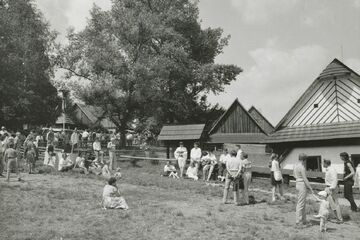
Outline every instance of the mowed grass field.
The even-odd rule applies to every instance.
[[[19,184],[14,177],[8,185],[4,179],[0,179],[0,239],[32,239],[36,240],[65,239],[182,239],[265,239],[360,239],[360,213],[356,214],[349,213],[348,209],[344,208],[344,216],[349,220],[340,225],[331,222],[328,226],[329,232],[323,235],[319,233],[318,221],[312,220],[311,215],[316,213],[318,207],[316,203],[310,202],[307,209],[312,226],[300,230],[294,229],[295,215],[295,198],[290,198],[284,202],[269,203],[265,202],[247,206],[222,205],[221,200],[223,190],[221,186],[208,185],[201,181],[196,182],[184,179],[179,180],[166,178],[160,176],[163,165],[153,165],[147,162],[139,162],[139,167],[133,167],[128,161],[120,164],[122,168],[123,178],[117,183],[130,207],[130,211],[114,210],[103,210],[100,205],[102,191],[105,181],[96,175],[84,175],[76,172],[23,175],[25,182]],[[271,187],[267,179],[253,179],[253,188],[257,189],[251,192],[258,201],[262,200],[269,201],[271,195],[267,193]],[[287,192],[295,193],[294,188],[288,188]]]

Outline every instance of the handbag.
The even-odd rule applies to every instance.
[[[281,181],[283,179],[282,176],[281,171],[277,170],[278,171],[274,171],[274,179],[277,181]]]

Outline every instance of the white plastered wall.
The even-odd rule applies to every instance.
[[[317,147],[295,148],[289,153],[281,164],[283,169],[287,169],[292,170],[294,165],[298,160],[299,154],[304,153],[309,156],[321,156],[321,160],[327,159],[331,160],[332,164],[340,175],[343,173],[343,163],[339,156],[340,152],[347,152],[349,155],[354,154],[360,154],[360,146],[352,145],[354,146],[331,146]]]

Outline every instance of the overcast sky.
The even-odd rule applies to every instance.
[[[244,70],[235,82],[226,88],[226,92],[219,95],[209,97],[210,102],[217,103],[226,108],[237,98],[247,109],[253,105],[259,109],[275,126],[303,92],[329,63],[335,58],[337,58],[360,73],[360,0],[205,0],[200,0],[199,7],[203,27],[220,27],[224,29],[224,34],[231,34],[231,39],[223,54],[215,60],[219,63],[236,64]],[[110,0],[36,0],[39,7],[50,22],[51,26],[60,33],[59,41],[64,41],[64,32],[72,25],[77,30],[81,30],[85,25],[90,9],[94,3],[105,9],[110,9]]]

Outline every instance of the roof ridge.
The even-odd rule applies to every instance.
[[[240,107],[244,110],[245,114],[258,126],[263,133],[267,135],[267,134],[259,124],[251,115],[246,109],[240,102],[237,97],[233,102],[228,108],[219,118],[214,124],[212,128],[209,130],[209,134],[213,133],[212,132],[222,119],[230,110],[233,105],[237,103],[238,103]]]
[[[249,110],[249,113],[251,109],[253,109],[258,112],[261,117],[275,130],[275,128],[268,120],[253,104]]]
[[[279,122],[275,127],[275,131],[278,131],[289,117],[292,114],[296,107],[298,107],[301,102],[308,97],[309,94],[314,87],[316,85],[322,80],[330,76],[335,76],[337,75],[332,75],[330,74],[322,76],[323,73],[328,69],[330,65],[334,64],[338,64],[339,65],[351,73],[356,74],[354,75],[359,76],[359,74],[357,73],[349,67],[342,62],[336,58],[334,58],[322,71],[320,74],[310,85],[297,100],[292,106],[289,110]]]

